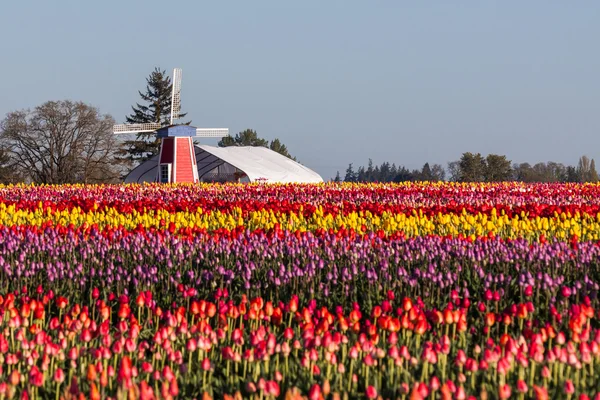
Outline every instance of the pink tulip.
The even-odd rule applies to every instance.
[[[499,387],[499,398],[502,399],[509,399],[511,395],[512,391],[510,386],[508,384],[504,384]]]
[[[565,393],[571,395],[569,394],[573,394],[575,391],[574,385],[572,381],[568,379],[568,380],[565,381],[564,388]]]
[[[65,379],[65,375],[64,371],[60,368],[57,368],[54,374],[54,381],[57,383],[62,383]]]
[[[321,387],[317,384],[313,384],[310,389],[309,392],[308,396],[309,400],[322,400],[321,389]]]

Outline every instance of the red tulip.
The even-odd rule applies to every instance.
[[[31,369],[29,373],[29,382],[34,385],[34,386],[39,387],[43,386],[45,378],[44,374],[39,370],[37,366],[34,365]]]
[[[65,298],[61,296],[60,296],[56,298],[56,304],[59,309],[64,309],[66,308],[68,304],[68,300]]]
[[[375,387],[373,386],[368,386],[366,389],[366,397],[369,399],[376,399],[377,397],[377,391]]]

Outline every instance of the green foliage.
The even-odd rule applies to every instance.
[[[508,181],[512,180],[512,172],[511,161],[507,159],[505,155],[488,154],[485,161],[484,179],[488,182],[497,182]]]
[[[342,181],[340,174],[339,170],[338,172],[337,170],[335,178],[333,179],[333,183],[334,182],[338,183]]]
[[[595,167],[595,161],[583,155],[579,160],[577,167],[573,166],[566,166],[560,163],[552,162],[540,162],[532,166],[528,163],[513,164],[513,179],[524,182],[598,182],[598,174]]]
[[[170,123],[172,84],[171,80],[164,70],[162,71],[158,68],[156,68],[146,79],[147,84],[145,93],[138,92],[141,98],[145,104],[137,104],[132,106],[133,112],[130,116],[126,117],[126,123],[159,123],[163,126],[168,126]],[[160,149],[160,140],[153,132],[146,132],[144,133],[138,133],[135,140],[128,140],[123,142],[123,147],[121,153],[123,157],[131,161],[140,163],[149,159],[158,154]],[[180,118],[186,117],[186,113],[180,113]],[[191,121],[184,123],[189,125]]]
[[[256,131],[251,129],[247,129],[243,131],[238,133],[233,137],[229,135],[221,139],[218,143],[218,147],[243,146],[268,147],[269,143],[266,139],[259,138]]]
[[[281,141],[277,138],[273,140],[272,140],[269,146],[270,149],[287,157],[291,159],[296,160],[296,158],[291,156],[288,151],[286,146],[280,142]]]
[[[344,181],[349,182],[356,182],[357,178],[356,172],[354,171],[352,162],[350,163],[347,169],[345,174]]]
[[[380,165],[374,165],[370,158],[367,167],[360,166],[356,172],[351,162],[346,170],[344,181],[349,182],[393,182],[416,181],[437,181],[444,180],[445,174],[444,168],[438,164],[431,166],[426,162],[421,170],[415,170],[411,171],[404,166],[398,167],[394,164],[390,164],[389,162],[385,162]]]
[[[251,129],[247,129],[238,133],[233,137],[229,135],[221,139],[218,143],[218,147],[243,146],[262,147],[266,147],[295,161],[296,161],[296,158],[290,155],[286,146],[277,138],[273,139],[269,144],[268,140],[258,137],[257,132]]]
[[[486,166],[486,161],[480,153],[476,153],[464,152],[459,161],[459,180],[462,182],[479,182],[485,180]]]

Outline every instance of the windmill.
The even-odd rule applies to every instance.
[[[170,126],[162,127],[160,123],[118,124],[113,126],[113,134],[124,134],[154,132],[161,140],[160,152],[158,158],[158,169],[156,181],[161,183],[182,182],[199,182],[193,139],[197,137],[208,137],[217,138],[227,136],[229,132],[227,128],[197,128],[192,126],[174,124],[175,120],[179,119],[181,110],[180,99],[182,70],[176,67],[173,72],[172,94]]]

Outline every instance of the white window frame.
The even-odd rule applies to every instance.
[[[160,163],[159,166],[159,182],[162,183],[170,183],[171,181],[172,164],[170,163]],[[163,179],[163,167],[166,166],[167,168],[167,179],[165,182]]]

